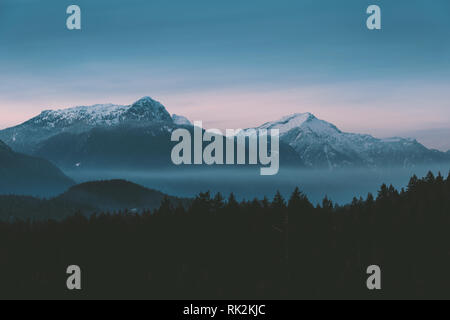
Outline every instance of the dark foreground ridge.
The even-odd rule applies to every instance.
[[[253,299],[350,298],[367,299],[390,298],[450,298],[450,232],[450,180],[430,173],[424,179],[412,178],[406,190],[398,191],[383,184],[375,198],[370,194],[366,200],[356,199],[348,206],[338,207],[325,198],[321,206],[314,207],[302,193],[296,189],[287,203],[278,192],[272,201],[264,200],[238,203],[232,195],[225,202],[220,194],[213,197],[208,193],[201,193],[186,210],[181,204],[175,207],[166,199],[157,210],[145,212],[141,215],[129,213],[93,215],[89,217],[78,215],[60,221],[0,223],[0,298],[90,298],[199,299]],[[75,264],[82,268],[82,291],[67,291],[66,286],[66,267]],[[380,265],[382,273],[382,291],[369,291],[366,286],[367,268],[371,265]]]
[[[38,157],[25,155],[14,151],[8,146],[0,140],[0,194],[12,194],[17,193],[21,194],[44,195],[53,194],[58,191],[66,189],[74,184],[74,182],[49,161]]]
[[[76,214],[80,214],[88,216],[95,213],[99,214],[106,212],[121,214],[123,212],[140,213],[147,210],[152,210],[158,208],[164,200],[174,205],[188,206],[191,200],[167,195],[161,192],[151,189],[146,188],[137,184],[124,180],[116,180],[108,180],[88,182],[70,187],[67,191],[56,197],[48,199],[42,199],[28,196],[8,195],[0,195],[0,220],[9,221],[17,219],[27,220],[44,221],[49,219],[60,220]]]

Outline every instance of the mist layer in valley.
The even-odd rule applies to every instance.
[[[248,199],[270,197],[278,190],[287,198],[297,185],[309,198],[314,203],[320,203],[325,196],[339,204],[345,204],[351,202],[354,197],[366,197],[369,192],[376,194],[382,184],[390,184],[399,189],[406,187],[411,176],[415,174],[419,177],[425,176],[429,170],[436,174],[440,172],[446,177],[450,169],[450,165],[440,164],[410,168],[383,168],[373,169],[361,168],[330,170],[324,169],[317,169],[281,168],[279,174],[275,176],[260,176],[258,168],[217,168],[213,167],[185,168],[176,168],[164,170],[146,171],[108,171],[100,169],[91,171],[69,171],[65,173],[76,181],[81,182],[103,179],[125,179],[149,188],[158,190],[164,193],[180,197],[193,197],[200,192],[210,191],[214,193],[220,192],[226,195],[232,192],[239,199]]]
[[[17,126],[0,131],[0,162],[6,170],[0,170],[0,194],[23,194],[50,197],[65,192],[71,184],[104,179],[125,179],[171,195],[190,197],[207,190],[228,194],[232,192],[240,199],[266,196],[271,197],[278,189],[287,196],[297,185],[315,202],[319,202],[326,195],[338,203],[348,203],[353,197],[366,196],[368,192],[376,192],[382,183],[391,184],[398,188],[405,187],[412,173],[422,177],[429,170],[447,173],[450,165],[430,165],[434,163],[450,164],[450,153],[427,148],[414,139],[396,137],[381,139],[365,134],[343,132],[332,123],[319,119],[309,112],[291,114],[274,121],[269,121],[253,129],[278,130],[280,134],[280,173],[275,176],[260,176],[259,166],[240,167],[175,166],[171,160],[171,152],[177,143],[170,138],[175,129],[186,129],[192,135],[194,127],[190,121],[183,117],[169,113],[161,103],[149,97],[144,97],[129,105],[117,105],[107,104],[77,107],[60,110],[46,110],[39,115]],[[34,161],[26,165],[17,160],[32,156]],[[41,167],[44,160],[54,175],[47,174]],[[27,173],[14,189],[11,182],[22,176]],[[28,181],[39,181],[30,188]],[[55,184],[58,190],[48,189]],[[206,141],[200,143],[205,148]],[[61,170],[69,177],[63,176]]]

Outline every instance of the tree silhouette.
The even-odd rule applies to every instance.
[[[393,186],[381,185],[376,200],[371,193],[364,199],[355,197],[349,205],[339,206],[326,197],[315,207],[297,187],[286,202],[281,192],[277,192],[271,202],[267,198],[239,202],[232,193],[227,200],[219,193],[212,197],[210,192],[201,193],[187,205],[163,199],[157,210],[145,210],[140,214],[130,210],[112,213],[100,212],[87,216],[77,213],[61,220],[8,220],[0,222],[0,298],[70,298],[221,299],[374,298],[449,298],[450,277],[448,273],[450,266],[450,175],[446,178],[430,173],[422,180],[413,175],[406,189],[399,192]],[[82,267],[86,287],[80,292],[65,291],[65,269],[72,264]],[[376,264],[382,268],[383,289],[380,293],[366,289],[366,267]],[[27,207],[38,212],[40,203],[28,200]],[[9,206],[9,216],[13,214],[14,206]]]

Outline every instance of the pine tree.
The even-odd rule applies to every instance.
[[[299,189],[300,188],[296,187],[289,200],[288,205],[289,208],[294,208],[299,207],[302,200],[302,194]]]
[[[161,202],[159,209],[157,211],[158,214],[167,214],[171,212],[173,208],[172,209],[172,204],[169,197],[166,194]]]
[[[425,178],[425,182],[432,184],[435,183],[435,177],[434,175],[430,170]]]
[[[239,204],[236,199],[234,193],[230,193],[227,203],[227,207],[230,209],[237,208],[239,207]]]
[[[410,192],[415,190],[419,183],[419,180],[417,176],[415,175],[413,175],[410,180],[407,187],[407,191]]]
[[[392,196],[398,196],[399,194],[398,192],[392,184],[389,187],[388,192],[389,190],[389,195]]]
[[[384,200],[388,199],[389,195],[389,193],[388,188],[386,184],[382,184],[379,191],[378,192],[377,201]]]
[[[270,202],[268,198],[266,197],[268,196],[264,196],[263,200],[261,202],[262,206],[264,209],[268,209],[270,206]]]
[[[438,175],[435,180],[436,184],[440,186],[444,184],[444,182],[445,182],[443,177],[440,171],[439,170]]]
[[[284,199],[280,192],[281,191],[277,191],[277,192],[272,202],[272,208],[277,209],[282,209],[286,207],[286,204]]]
[[[374,197],[372,193],[368,193],[366,202],[369,206],[373,205],[374,201]]]
[[[329,197],[327,196],[326,195],[322,202],[322,208],[330,211],[333,209],[333,202],[327,198]]]
[[[217,211],[223,208],[224,206],[224,199],[221,193],[219,191],[215,196],[212,202],[212,206],[215,211]]]

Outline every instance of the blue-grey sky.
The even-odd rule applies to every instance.
[[[143,96],[151,96],[163,103],[169,112],[186,115],[192,120],[202,120],[209,127],[230,128],[254,126],[293,112],[311,112],[345,130],[373,134],[377,136],[404,135],[417,137],[429,146],[450,149],[450,0],[344,0],[126,0],[0,0],[0,127],[14,126],[45,109],[110,102],[128,104]],[[66,30],[66,8],[72,4],[80,5],[82,12],[82,31]],[[382,12],[382,30],[370,31],[366,28],[366,8],[372,4],[380,5]]]

